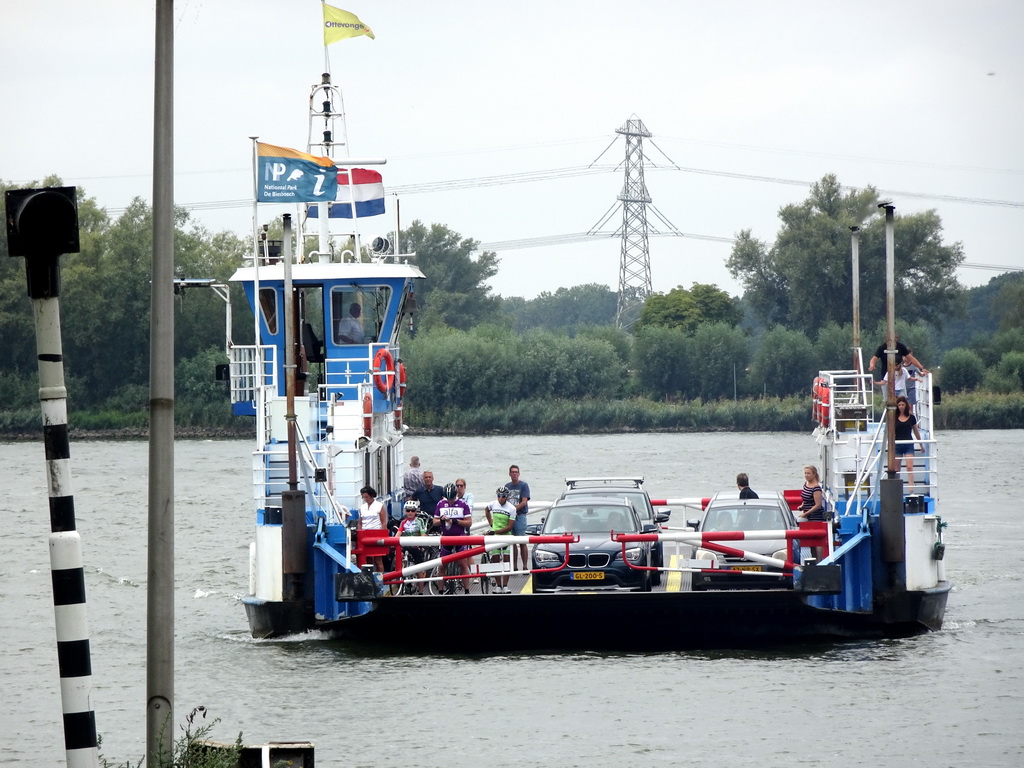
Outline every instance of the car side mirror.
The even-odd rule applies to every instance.
[[[642,530],[643,533],[655,533],[659,532],[659,525],[655,524],[648,523],[643,525]]]
[[[670,517],[671,511],[668,511],[656,513],[654,520],[655,520],[655,523],[663,523],[668,522]]]
[[[685,524],[693,530],[697,530],[700,521],[697,518],[692,520],[687,520]]]

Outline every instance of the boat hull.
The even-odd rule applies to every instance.
[[[313,609],[309,603],[304,601],[268,601],[251,598],[243,599],[251,635],[255,638],[270,638],[296,634],[312,629],[315,625]]]
[[[860,613],[812,607],[803,594],[789,590],[741,590],[697,592],[475,595],[389,598],[380,599],[371,612],[327,625],[349,639],[381,645],[401,645],[417,627],[428,628],[432,643],[441,646],[450,642],[473,653],[528,649],[656,651],[703,647],[756,647],[797,642],[908,636],[940,628],[949,587],[945,582],[932,590],[891,595],[874,613]]]

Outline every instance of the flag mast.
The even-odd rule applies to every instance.
[[[346,169],[350,211],[352,220],[354,247],[354,260],[358,261],[360,257],[360,237],[352,168],[355,164],[352,159],[348,139],[343,95],[340,88],[332,83],[328,45],[340,40],[364,35],[374,39],[374,33],[353,14],[322,2],[325,70],[319,84],[313,86],[310,95],[309,118],[309,133],[307,141],[307,152],[315,154],[314,147],[320,148],[323,155],[334,160],[335,164]],[[329,249],[329,203],[318,203],[319,232],[318,253],[327,253]],[[322,140],[314,142],[313,127],[316,117],[323,117]],[[345,158],[335,158],[335,152],[339,143],[344,149]],[[340,119],[341,141],[337,141],[336,123]]]

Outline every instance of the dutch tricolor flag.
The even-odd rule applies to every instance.
[[[352,186],[349,185],[349,169],[339,169],[337,176],[338,185],[336,201],[329,204],[329,218],[352,218],[352,209],[351,200],[355,201],[356,217],[361,218],[383,214],[385,211],[382,178],[380,172],[364,169],[352,168]],[[318,206],[311,205],[308,215],[313,218],[318,217]]]

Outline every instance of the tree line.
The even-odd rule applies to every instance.
[[[402,353],[411,375],[407,407],[427,424],[443,424],[455,412],[508,408],[520,403],[631,401],[677,403],[802,396],[817,369],[852,367],[850,312],[850,226],[860,229],[862,317],[867,318],[861,344],[868,355],[884,338],[884,231],[874,189],[843,193],[836,177],[826,176],[811,188],[808,199],[780,210],[781,229],[771,246],[741,231],[726,265],[745,288],[742,298],[698,282],[649,297],[630,333],[615,327],[616,293],[608,286],[590,283],[544,292],[532,299],[495,295],[487,283],[499,269],[497,254],[478,251],[477,242],[443,226],[415,221],[401,234],[402,251],[411,252],[427,278],[416,289],[419,307],[414,333],[403,337]],[[145,427],[148,399],[151,209],[138,198],[116,219],[79,189],[80,253],[62,258],[63,339],[70,406],[80,414],[78,423]],[[954,277],[963,256],[961,245],[942,243],[940,218],[931,211],[897,218],[896,272],[900,335],[933,370],[941,364],[940,381],[948,391],[1021,392],[1024,383],[1024,275],[1004,274],[978,289],[964,290]],[[179,294],[176,321],[176,413],[180,425],[226,427],[233,423],[224,385],[213,379],[214,366],[224,361],[224,302],[211,292],[193,287]],[[0,399],[0,431],[38,429],[34,334],[22,259],[0,258]],[[227,232],[212,233],[176,211],[175,263],[178,276],[227,280],[251,249],[248,240]],[[239,287],[231,286],[235,342],[252,343],[252,320]],[[6,228],[0,230],[0,257],[7,252]],[[59,186],[60,179],[52,176],[36,186]]]

